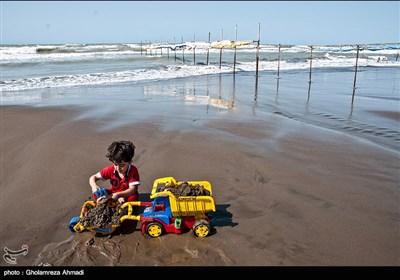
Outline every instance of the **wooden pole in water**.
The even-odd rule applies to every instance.
[[[259,33],[257,43],[256,59],[256,77],[258,78],[259,62],[259,56],[260,40],[260,23],[259,25]]]
[[[220,54],[219,67],[221,70],[222,58],[222,51],[223,47],[221,47],[220,50]],[[223,30],[222,28],[221,39],[221,43],[223,39]]]
[[[359,51],[359,45],[357,45],[356,63],[355,68],[355,73],[353,87],[352,100],[351,104],[353,105],[355,93],[356,85],[356,81],[358,65]]]
[[[177,55],[176,57],[177,53],[176,55],[176,47],[177,49],[176,44],[175,35],[174,38],[174,58],[176,63]]]
[[[195,34],[194,36],[194,42],[193,55],[193,59],[194,61],[193,63],[195,66],[196,62],[195,49],[196,49],[195,42]]]
[[[260,40],[260,22],[259,24],[259,31],[257,43],[256,59],[256,77],[258,78],[259,62],[259,56]]]
[[[308,96],[307,101],[309,101],[310,97],[311,83],[312,83],[311,79],[312,67],[312,59],[313,61],[312,52],[313,48],[314,47],[310,46],[310,65],[309,76],[309,80],[308,84],[309,82],[308,91]]]
[[[209,46],[207,50],[207,65],[209,65],[209,51],[211,46],[210,43],[211,43],[210,40],[210,33],[209,31],[208,40]]]
[[[185,48],[186,47],[182,46],[182,55],[183,65],[185,63],[184,52]],[[183,37],[181,37],[181,40],[183,46]]]
[[[259,56],[260,40],[260,22],[259,24],[259,28],[257,44],[256,59],[256,78],[255,91],[255,95],[254,100],[257,100],[258,86],[258,78],[259,62]]]
[[[220,56],[219,65],[219,69],[221,69],[222,59],[222,46],[220,49]]]
[[[237,25],[235,25],[235,40],[234,55],[234,61],[233,74],[235,74],[236,70],[235,72],[236,64],[236,51],[237,35]]]
[[[280,75],[280,60],[281,48],[281,44],[278,44],[278,65],[277,76],[277,80],[276,97],[276,102],[278,98],[279,87]]]
[[[279,80],[280,72],[280,60],[281,48],[281,44],[279,44],[278,47],[278,66],[277,77]]]

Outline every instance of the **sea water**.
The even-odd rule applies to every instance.
[[[266,119],[273,115],[334,130],[375,143],[396,152],[400,152],[400,106],[399,79],[400,69],[400,44],[383,44],[372,46],[359,46],[357,60],[357,46],[290,46],[249,44],[235,48],[216,49],[205,43],[179,45],[105,44],[36,45],[2,45],[0,49],[1,59],[0,64],[1,70],[0,91],[1,105],[17,104],[30,106],[79,105],[89,106],[85,115],[113,115],[116,120],[112,125],[118,125],[150,118],[161,118],[173,114],[184,121],[195,122],[212,118],[231,119]],[[130,112],[122,118],[117,118],[121,111]]]

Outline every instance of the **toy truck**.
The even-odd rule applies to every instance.
[[[81,232],[85,230],[103,234],[111,234],[126,219],[141,221],[141,232],[147,234],[152,237],[158,237],[165,233],[174,233],[178,234],[192,230],[196,237],[205,237],[209,235],[211,231],[210,221],[207,214],[212,211],[216,211],[215,204],[212,194],[212,189],[211,184],[207,181],[194,181],[178,182],[172,177],[164,177],[156,180],[154,182],[150,197],[151,202],[143,202],[139,201],[122,203],[118,210],[121,214],[120,219],[115,223],[104,226],[83,226],[82,219],[90,208],[97,206],[99,202],[90,201],[86,201],[82,208],[80,216],[72,218],[69,225],[71,232]],[[182,195],[178,197],[164,186],[176,186],[185,183],[190,188],[201,186],[206,191],[207,195],[188,196]],[[139,215],[133,215],[133,207],[145,206],[143,213]],[[108,207],[116,207],[112,202]]]
[[[152,205],[146,208],[140,218],[141,224],[141,230],[152,237],[157,237],[163,234],[172,232],[178,234],[192,229],[194,234],[198,237],[205,237],[210,234],[211,229],[210,222],[207,213],[212,211],[216,211],[215,204],[212,194],[212,189],[210,183],[206,181],[191,181],[185,182],[191,187],[202,186],[210,195],[190,196],[182,196],[176,197],[170,190],[162,190],[161,186],[170,185],[174,186],[182,184],[184,182],[178,182],[172,177],[165,177],[155,180],[154,182],[150,197],[153,200]]]

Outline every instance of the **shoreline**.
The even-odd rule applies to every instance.
[[[45,264],[69,266],[137,266],[165,266],[184,265],[203,266],[372,265],[399,265],[399,191],[399,156],[342,134],[275,116],[267,121],[225,120],[210,119],[182,127],[177,120],[166,116],[161,120],[149,119],[113,126],[113,120],[104,115],[93,118],[81,118],[85,111],[79,106],[49,107],[0,106],[1,126],[1,238],[3,247],[18,249],[24,244],[29,245],[29,255],[18,257],[18,266]],[[166,235],[156,239],[150,239],[128,225],[110,239],[95,237],[89,232],[71,234],[68,229],[68,221],[74,216],[79,215],[82,204],[91,195],[87,178],[108,163],[104,152],[110,142],[121,139],[130,139],[137,146],[134,163],[139,169],[142,184],[139,191],[143,200],[150,193],[153,180],[170,175],[178,180],[207,180],[212,184],[217,210],[214,214],[215,233],[205,239],[196,239],[191,233]],[[93,246],[84,245],[91,239],[95,240]]]

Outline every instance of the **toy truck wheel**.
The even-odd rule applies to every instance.
[[[148,235],[155,238],[156,237],[158,237],[162,235],[164,231],[163,226],[158,222],[150,222],[146,227],[146,231]]]
[[[69,228],[71,232],[77,232],[74,229],[75,225],[79,222],[80,217],[79,216],[75,216],[77,217],[73,217],[70,221],[69,224]]]
[[[211,226],[210,225],[207,221],[203,220],[198,220],[193,226],[193,233],[198,237],[204,237],[208,236],[211,230]]]

